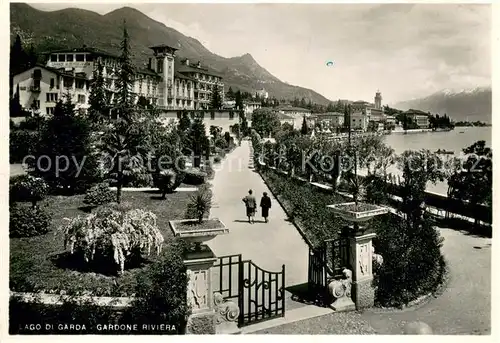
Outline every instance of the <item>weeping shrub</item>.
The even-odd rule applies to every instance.
[[[95,213],[70,219],[66,218],[67,223],[59,228],[59,232],[63,233],[65,249],[69,249],[70,254],[77,254],[86,264],[95,260],[109,262],[111,258],[118,270],[118,274],[123,274],[126,261],[136,259],[143,253],[150,255],[153,248],[158,255],[161,251],[164,239],[156,223],[156,217],[154,213],[138,209],[121,211],[108,206],[103,206]]]

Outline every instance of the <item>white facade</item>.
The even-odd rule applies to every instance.
[[[117,89],[117,79],[119,71],[119,57],[96,49],[84,47],[78,49],[49,52],[46,66],[39,66],[14,76],[13,91],[18,85],[21,105],[28,110],[38,111],[42,115],[51,114],[56,102],[61,99],[61,95],[69,90],[77,107],[84,110],[88,107],[89,85],[99,61],[103,67],[103,74],[108,103],[114,102]],[[151,47],[155,55],[149,59],[148,68],[141,68],[136,71],[135,79],[131,90],[135,96],[135,102],[140,97],[144,97],[151,103],[156,105],[161,109],[170,109],[174,110],[183,109],[209,109],[212,98],[212,92],[216,84],[223,100],[224,87],[222,77],[199,64],[190,67],[189,61],[185,60],[185,64],[175,66],[175,48],[164,45]],[[33,76],[34,69],[42,71],[39,79]],[[175,69],[180,68],[180,73]]]
[[[43,115],[53,114],[55,106],[58,100],[64,99],[68,92],[72,96],[71,100],[76,105],[76,109],[86,110],[88,107],[89,81],[81,77],[63,74],[57,71],[46,68],[42,66],[36,66],[13,77],[13,87],[14,93],[19,92],[19,98],[21,106],[28,110]]]

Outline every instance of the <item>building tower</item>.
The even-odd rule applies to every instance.
[[[377,90],[374,100],[376,110],[377,109],[381,109],[382,107],[381,103],[382,99],[381,94],[379,90]]]
[[[175,95],[173,83],[174,83],[174,61],[176,48],[164,44],[150,47],[154,52],[154,57],[150,59],[150,63],[149,68],[162,76],[162,80],[158,86],[159,99],[158,100],[158,105],[163,106],[172,106],[175,102]]]

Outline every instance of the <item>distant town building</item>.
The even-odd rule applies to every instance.
[[[329,130],[333,132],[337,130],[337,128],[342,128],[344,125],[345,114],[338,112],[329,112],[325,113],[322,113],[315,115],[315,127],[316,127],[323,131]]]
[[[288,115],[282,113],[278,113],[278,118],[280,121],[280,122],[282,125],[286,123],[290,125],[295,128],[294,125],[294,118]]]
[[[362,131],[367,131],[369,122],[369,118],[367,116],[364,112],[352,112],[350,116],[350,124],[351,130]]]
[[[314,124],[311,120],[310,116],[311,118],[312,111],[308,109],[297,107],[289,106],[285,106],[283,107],[279,107],[275,110],[279,113],[284,114],[294,119],[294,123],[293,125],[295,129],[300,129],[302,125],[303,119],[305,116],[309,126],[313,126]]]
[[[255,95],[256,98],[264,99],[268,99],[269,97],[269,95],[267,91],[263,88],[262,89],[256,92]]]
[[[243,104],[243,109],[245,114],[253,113],[254,110],[261,108],[261,102],[247,101],[249,102],[244,101]]]
[[[103,76],[105,80],[105,89],[109,104],[114,101],[117,90],[117,81],[120,65],[119,56],[94,48],[84,46],[80,48],[58,50],[47,53],[47,61],[45,65],[37,65],[13,77],[13,90],[19,89],[20,104],[26,109],[43,114],[52,114],[56,103],[65,94],[69,93],[79,109],[85,111],[88,107],[88,99],[93,73],[99,62],[103,67]],[[150,103],[167,110],[190,109],[209,109],[213,91],[217,86],[222,101],[224,97],[224,86],[221,75],[198,62],[192,65],[188,59],[177,60],[175,54],[177,49],[164,44],[150,47],[153,51],[153,55],[145,66],[137,67],[132,90],[136,101],[142,96]]]
[[[429,128],[429,119],[428,114],[422,111],[413,109],[411,109],[403,113],[408,117],[406,118],[411,118],[411,121],[417,124],[419,128],[420,128],[424,129]]]

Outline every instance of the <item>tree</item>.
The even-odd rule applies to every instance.
[[[229,87],[229,89],[227,93],[227,97],[229,100],[233,100],[235,96],[235,94],[231,87]]]
[[[23,71],[28,69],[28,56],[26,52],[25,52],[23,48],[21,39],[19,35],[16,35],[15,41],[11,47],[10,52],[10,64],[9,87],[9,96],[12,97],[13,87],[13,77]]]
[[[123,27],[123,36],[120,47],[121,51],[120,62],[120,69],[117,81],[117,89],[116,104],[121,116],[127,120],[131,120],[133,109],[133,97],[132,90],[135,72],[134,66],[132,62],[132,57],[130,43],[130,39],[124,20]]]
[[[306,118],[304,115],[301,129],[301,134],[303,135],[307,135],[309,130],[308,129]]]
[[[209,147],[209,143],[208,139],[206,135],[205,125],[201,117],[197,117],[193,122],[191,126],[190,133],[189,135],[191,139],[191,149],[194,156],[194,161],[193,166],[196,168],[200,167],[202,157],[204,153]]]
[[[17,85],[16,90],[14,94],[10,100],[9,107],[10,113],[10,117],[17,117],[24,116],[26,115],[26,111],[24,111],[20,103],[19,90],[19,85]]]
[[[481,140],[476,142],[470,146],[463,149],[463,151],[467,156],[461,170],[457,170],[448,178],[449,194],[452,198],[467,201],[473,205],[482,204],[492,206],[492,166],[492,149],[486,146],[485,140]],[[475,222],[477,225],[478,221],[476,218]]]
[[[237,110],[243,110],[243,102],[242,95],[239,89],[235,94],[235,106]]]
[[[222,105],[222,101],[218,85],[214,85],[213,87],[212,94],[211,105],[212,109],[220,109]]]
[[[41,129],[40,141],[35,152],[35,159],[32,165],[35,171],[35,175],[42,177],[54,191],[63,191],[69,194],[83,192],[98,180],[97,169],[97,159],[92,148],[92,129],[89,121],[84,117],[75,115],[74,105],[70,97],[66,97],[66,102],[60,101],[56,104],[54,115],[48,119]]]
[[[403,180],[401,187],[402,206],[401,211],[405,217],[404,221],[387,222],[385,226],[377,230],[379,244],[378,249],[384,253],[384,262],[377,280],[378,286],[377,297],[385,306],[396,306],[405,304],[424,294],[435,291],[437,287],[443,280],[445,262],[440,250],[443,241],[438,232],[433,226],[429,217],[425,212],[425,189],[428,182],[435,182],[442,179],[443,175],[439,167],[439,157],[427,150],[419,151],[405,151],[398,161],[399,168],[403,171]]]
[[[239,114],[241,122],[240,128],[242,136],[247,136],[249,133],[249,128],[247,119],[243,111],[240,111],[240,114]]]
[[[252,128],[263,137],[267,137],[271,134],[272,135],[279,129],[281,125],[277,115],[278,114],[268,108],[261,108],[254,111],[252,115]]]
[[[101,149],[110,165],[107,165],[109,176],[116,185],[117,189],[116,198],[117,203],[121,202],[122,189],[127,176],[144,168],[142,156],[148,152],[148,140],[151,138],[144,134],[148,130],[144,127],[148,124],[144,122],[129,122],[122,118],[118,118],[114,123],[114,127],[107,128],[103,136],[101,145]]]
[[[94,70],[90,93],[89,96],[89,111],[88,109],[89,119],[93,122],[99,124],[103,123],[108,116],[108,106],[106,101],[106,97],[104,85],[103,66],[100,59],[97,64],[96,70]]]

